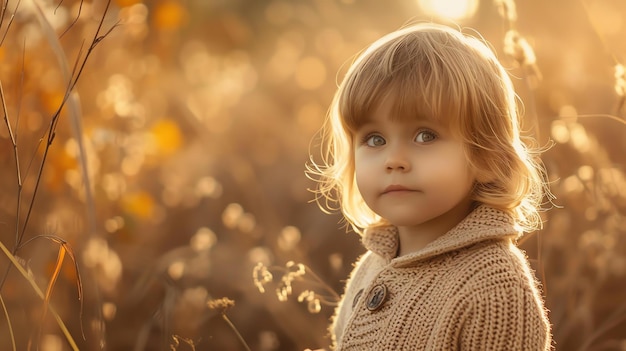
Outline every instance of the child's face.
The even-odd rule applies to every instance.
[[[436,121],[419,119],[410,120],[392,119],[390,115],[393,99],[387,99],[370,115],[370,121],[358,129],[354,139],[355,165],[357,185],[360,192],[367,205],[377,214],[392,224],[401,227],[419,227],[423,225],[439,223],[451,227],[469,212],[471,202],[470,195],[475,178],[469,167],[463,148],[463,143],[446,128]]]

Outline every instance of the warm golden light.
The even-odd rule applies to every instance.
[[[398,1],[320,0],[212,1],[203,0],[17,1],[1,1],[0,30],[0,242],[0,264],[5,268],[0,284],[0,350],[25,350],[32,346],[42,351],[89,350],[104,342],[110,350],[330,350],[329,324],[358,260],[370,245],[399,245],[399,241],[353,233],[338,202],[319,193],[322,170],[345,167],[326,147],[335,148],[324,126],[330,118],[340,119],[348,104],[332,102],[353,64],[376,40],[392,31],[420,23],[444,24],[487,44],[488,48],[472,45],[484,57],[497,55],[516,90],[515,103],[520,126],[511,133],[473,140],[467,166],[498,167],[481,171],[481,178],[507,174],[505,151],[471,152],[476,148],[491,148],[497,140],[521,133],[510,145],[520,156],[530,152],[547,184],[540,208],[543,229],[528,234],[520,224],[511,223],[520,236],[510,257],[519,263],[529,262],[527,293],[544,302],[553,332],[551,343],[561,350],[626,350],[626,51],[626,0],[548,1],[500,0],[420,0]],[[441,77],[414,70],[403,84],[431,89],[455,109],[489,104],[489,117],[501,103],[496,95],[477,102],[473,93],[504,81],[484,78],[477,61],[470,61],[463,70],[450,72],[449,79],[462,79],[464,91],[457,92]],[[435,253],[428,262],[451,262],[480,248],[494,247],[496,239],[489,230],[475,238],[488,241]],[[434,144],[414,145],[408,137],[398,155],[407,162],[449,142],[450,135],[435,128],[439,137]],[[373,108],[395,77],[372,84],[376,90],[343,94]],[[500,208],[514,196],[522,209],[534,206],[534,199],[522,199],[527,183],[499,197],[484,196]],[[429,59],[443,75],[467,59],[451,52]],[[403,185],[430,188],[431,165],[415,162],[416,182]],[[350,296],[344,310],[367,314],[370,289],[358,297]],[[341,123],[332,124],[351,151],[361,141]],[[471,280],[476,297],[493,298],[493,282]],[[366,227],[391,223],[364,211],[352,220]],[[394,65],[384,60],[381,67],[362,67],[363,82]],[[401,292],[390,288],[381,308],[391,309]],[[498,192],[510,187],[506,179],[488,179],[496,182],[483,190]],[[498,332],[515,342],[515,325],[498,325]],[[416,266],[381,271],[386,284],[389,272],[410,275]],[[464,220],[463,229],[451,234],[472,236],[474,224]],[[463,118],[454,130],[471,131],[473,118]],[[510,278],[493,259],[492,278]],[[353,110],[356,123],[369,117],[365,108]],[[331,196],[340,198],[347,185],[338,185]],[[399,56],[405,44],[389,46]],[[420,61],[424,59],[417,51],[405,53]],[[455,325],[441,325],[440,336]],[[420,310],[404,317],[421,319]],[[472,310],[458,311],[469,318]]]
[[[454,20],[458,20],[472,17],[476,13],[479,4],[479,0],[418,0],[419,7],[426,13],[433,16],[446,18]]]

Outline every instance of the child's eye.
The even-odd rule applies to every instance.
[[[367,137],[366,138],[365,142],[368,146],[373,147],[375,147],[385,145],[386,143],[385,139],[382,136],[378,135],[371,135]]]
[[[416,142],[420,143],[424,143],[431,142],[437,139],[437,135],[434,133],[430,131],[421,131],[416,135],[415,140]]]

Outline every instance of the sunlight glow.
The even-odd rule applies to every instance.
[[[456,20],[464,19],[472,17],[476,13],[479,4],[479,0],[417,0],[418,6],[426,13],[434,16]]]

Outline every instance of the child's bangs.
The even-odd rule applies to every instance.
[[[454,101],[449,98],[442,95],[444,93],[437,84],[430,87],[427,80],[414,80],[405,78],[389,85],[385,93],[384,98],[380,101],[390,100],[392,108],[389,118],[396,121],[407,121],[424,120],[439,123],[448,123],[449,110]],[[447,104],[443,104],[444,100]]]
[[[364,63],[358,72],[353,72],[348,78],[339,102],[339,113],[347,130],[354,132],[369,121],[371,115],[382,102],[391,99],[392,110],[389,117],[393,120],[414,120],[418,119],[434,121],[446,125],[451,123],[450,117],[457,115],[459,104],[459,97],[451,92],[459,90],[450,87],[455,81],[449,76],[444,75],[442,70],[432,66],[432,61],[425,58],[412,57],[408,59],[404,57],[393,56],[389,58],[370,58],[370,62]],[[387,64],[381,65],[381,61]]]
[[[339,98],[338,107],[338,111],[345,128],[352,133],[356,132],[360,127],[368,122],[371,112],[383,101],[385,93],[389,84],[388,77],[383,77],[371,76],[367,77],[363,74],[358,74],[354,73],[347,77],[343,91]]]

